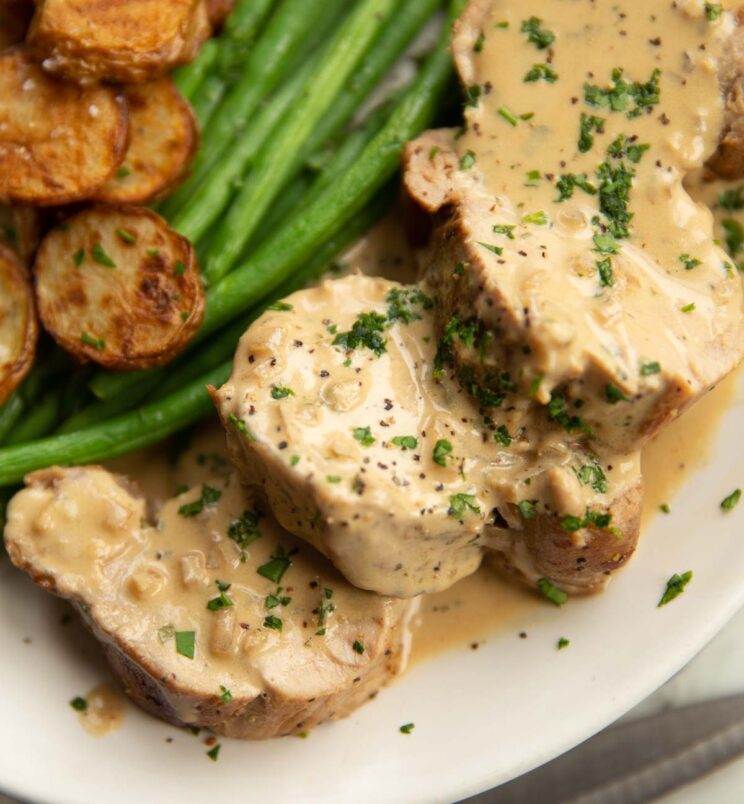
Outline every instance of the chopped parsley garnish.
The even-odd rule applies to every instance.
[[[629,83],[624,80],[624,72],[622,68],[614,68],[612,72],[612,85],[610,89],[584,83],[584,98],[587,105],[597,108],[607,108],[617,112],[625,111],[628,119],[639,117],[645,111],[658,103],[660,97],[659,78],[661,74],[661,70],[655,69],[646,83],[637,82]],[[629,108],[632,100],[633,108]]]
[[[580,431],[585,433],[591,435],[592,431],[588,424],[583,421],[580,416],[568,414],[567,403],[564,397],[557,395],[552,395],[548,408],[548,412],[549,418],[559,424],[568,433]]]
[[[696,310],[696,303],[692,302],[680,308],[680,311],[684,313],[688,313],[692,312]]]
[[[663,513],[666,514],[670,514],[671,510],[669,504],[665,503],[663,503],[659,506],[659,510]]]
[[[418,445],[418,441],[416,437],[410,436],[397,436],[392,439],[392,443],[396,446],[404,450],[414,450]]]
[[[257,568],[257,573],[277,584],[281,581],[281,579],[292,563],[281,546],[277,550],[276,554],[272,554],[270,561]]]
[[[288,606],[291,602],[292,598],[287,596],[282,595],[282,587],[277,587],[275,593],[269,594],[265,599],[265,606],[268,610],[282,606]]]
[[[536,508],[537,500],[523,500],[517,503],[517,508],[524,519],[529,519],[534,518],[537,514]]]
[[[173,270],[173,274],[177,277],[181,277],[184,276],[186,269],[186,265],[180,260],[175,263]]]
[[[680,576],[675,573],[667,582],[666,589],[656,607],[661,607],[672,601],[682,593],[687,585],[693,577],[692,571],[687,571]]]
[[[207,755],[212,761],[217,762],[219,754],[221,748],[221,744],[217,743],[213,748],[206,752]]]
[[[525,215],[522,219],[523,223],[528,224],[532,224],[542,226],[547,225],[548,221],[546,214],[542,211],[539,211]]]
[[[363,447],[371,447],[376,441],[375,437],[372,435],[370,427],[358,427],[353,430],[353,436]]]
[[[408,735],[412,732],[415,727],[415,723],[406,723],[408,724],[401,725],[399,729],[400,733]]]
[[[135,244],[137,241],[137,237],[130,232],[120,228],[116,228],[115,232],[122,240],[128,244]]]
[[[399,320],[406,325],[421,319],[421,315],[413,307],[418,306],[427,311],[433,308],[433,301],[422,290],[417,289],[392,289],[385,298],[388,304],[387,317],[389,325]]]
[[[744,184],[742,186],[722,192],[718,198],[718,203],[721,208],[728,211],[739,211],[744,209]]]
[[[570,645],[570,640],[564,637],[560,637],[557,643],[557,649],[560,650],[564,649]]]
[[[598,233],[593,236],[595,251],[602,254],[618,254],[620,248],[614,238],[608,235]]]
[[[540,80],[543,80],[549,83],[554,83],[558,78],[557,74],[549,65],[542,63],[538,63],[533,66],[524,77],[524,82],[536,82]]]
[[[383,335],[387,321],[385,316],[376,312],[359,313],[350,331],[337,334],[332,342],[334,346],[339,346],[349,352],[358,348],[367,348],[379,358],[386,350],[386,339]]]
[[[334,475],[328,475],[325,480],[329,483],[333,484],[337,484],[341,483],[342,479],[340,476]]]
[[[741,489],[736,489],[721,502],[720,506],[722,510],[727,511],[731,511],[736,507],[740,500],[742,493]]]
[[[300,456],[295,454],[291,456],[290,462],[290,466],[294,467],[299,463],[301,459]]]
[[[704,6],[704,9],[707,20],[711,22],[716,21],[721,15],[723,11],[723,8],[721,4],[706,2]]]
[[[684,266],[685,270],[692,270],[701,264],[701,260],[691,257],[689,254],[685,253],[679,256],[680,263]]]
[[[478,53],[482,52],[485,41],[485,35],[483,31],[481,31],[474,44],[473,49],[474,52]]]
[[[249,430],[245,422],[232,413],[230,413],[227,418],[233,426],[249,441],[255,441],[256,439],[254,435]]]
[[[220,697],[221,702],[227,704],[233,700],[233,696],[230,690],[223,685],[220,685],[220,692],[221,690]]]
[[[516,227],[515,225],[511,225],[497,224],[492,227],[492,231],[497,234],[501,234],[505,235],[509,240],[515,240],[513,232]]]
[[[441,439],[436,442],[433,452],[433,461],[444,468],[447,464],[447,458],[449,457],[453,450],[452,444],[447,440]]]
[[[183,505],[178,509],[178,513],[182,516],[187,517],[194,517],[202,513],[205,507],[214,505],[222,497],[222,492],[204,483],[202,488],[202,492],[199,499]]]
[[[69,702],[70,705],[75,711],[82,712],[86,711],[88,707],[88,703],[83,697],[77,696]]]
[[[570,533],[592,526],[601,529],[605,529],[610,526],[612,519],[612,515],[607,513],[597,512],[593,512],[587,508],[583,518],[572,515],[568,515],[563,517],[560,522],[562,528],[566,531]]]
[[[609,382],[605,387],[605,395],[607,402],[613,405],[623,401],[628,401],[627,396],[615,385]]]
[[[288,387],[278,386],[273,386],[271,390],[271,395],[272,399],[277,400],[282,400],[295,395],[294,391]]]
[[[472,85],[464,89],[464,107],[471,107],[475,108],[479,105],[479,101],[482,94],[482,87],[479,85]]]
[[[232,540],[243,550],[255,541],[261,536],[258,526],[260,518],[260,514],[254,511],[246,510],[239,518],[232,521],[228,528],[228,537]]]
[[[615,166],[604,162],[597,168],[596,175],[599,183],[599,202],[600,212],[604,215],[609,233],[615,238],[625,238],[629,236],[629,227],[634,214],[629,211],[630,192],[635,174],[634,170],[626,166],[624,161]]]
[[[501,256],[503,253],[503,248],[495,245],[482,242],[480,242],[477,244],[498,256]]]
[[[294,310],[293,305],[282,301],[278,301],[268,305],[267,310],[274,311],[286,312],[290,312]]]
[[[318,630],[316,630],[316,635],[320,636],[324,636],[326,632],[325,626],[328,615],[335,611],[335,604],[330,602],[333,596],[333,590],[327,587],[324,587],[323,591],[317,611],[318,621]]]
[[[614,286],[614,276],[612,263],[611,259],[609,257],[597,261],[596,265],[599,277],[601,287],[610,287]]]
[[[541,50],[547,49],[555,40],[554,34],[550,31],[542,27],[542,20],[537,17],[533,16],[522,22],[520,30],[527,35],[527,40]]]
[[[283,628],[283,623],[281,619],[273,615],[267,615],[264,620],[263,626],[270,629],[279,631],[281,632]]]
[[[365,650],[364,645],[363,647],[362,643],[357,640],[355,640],[352,647],[355,652],[359,654],[364,654]]]
[[[590,485],[597,493],[606,493],[608,488],[606,477],[601,467],[595,459],[592,463],[582,465],[580,469],[576,471],[576,475],[579,481],[582,485]]]
[[[556,184],[556,188],[559,192],[558,203],[569,199],[573,197],[574,189],[578,188],[590,195],[596,195],[598,191],[589,181],[586,174],[564,174],[558,180]]]
[[[474,166],[476,162],[476,158],[474,153],[472,150],[468,150],[462,157],[460,161],[460,169],[464,171],[470,170]]]
[[[94,348],[99,351],[102,351],[106,346],[105,340],[96,338],[88,333],[84,331],[81,333],[80,340],[82,344],[90,346]]]
[[[540,593],[550,602],[557,606],[562,606],[568,599],[568,594],[549,581],[547,578],[540,578],[537,583],[537,587]]]
[[[85,252],[83,248],[80,248],[73,256],[74,263],[76,267],[80,267],[85,259]]]
[[[459,493],[449,497],[450,506],[448,512],[451,517],[458,518],[468,511],[474,514],[480,514],[481,510],[477,502],[477,498],[473,495],[463,493]]]
[[[525,186],[529,187],[533,187],[537,186],[539,182],[542,178],[541,172],[537,170],[532,170],[526,173],[526,180]]]
[[[644,377],[655,375],[661,373],[661,367],[660,363],[656,361],[646,363],[642,364],[640,368],[640,375]]]
[[[231,584],[224,584],[219,581],[215,581],[216,584],[220,593],[219,596],[212,599],[207,603],[207,608],[211,611],[217,611],[234,606],[234,602],[226,593],[230,588]]]
[[[117,171],[115,177],[119,180],[123,179],[131,175],[131,170],[125,166],[121,166]]]
[[[744,229],[740,223],[734,219],[727,218],[721,221],[721,225],[725,233],[726,249],[731,257],[736,257],[744,246]]]
[[[195,631],[176,631],[174,635],[175,639],[176,652],[185,657],[193,660],[195,653]]]
[[[507,107],[502,105],[496,112],[507,122],[511,125],[515,127],[518,125],[518,117]]]
[[[503,445],[504,446],[509,447],[512,442],[512,438],[508,431],[507,427],[504,425],[500,425],[494,432],[494,441]]]
[[[650,148],[650,144],[637,144],[634,138],[627,138],[625,134],[620,134],[608,147],[607,152],[609,156],[619,159],[626,157],[634,164],[639,164],[644,153]]]
[[[594,139],[591,132],[603,133],[603,127],[605,122],[604,118],[599,117],[582,113],[580,120],[580,130],[578,142],[578,149],[580,153],[586,153],[593,147]]]
[[[91,250],[91,256],[94,261],[105,267],[116,268],[116,264],[106,252],[105,252],[100,243],[96,243]]]

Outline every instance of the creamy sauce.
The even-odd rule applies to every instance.
[[[480,349],[462,350],[458,359],[480,376],[508,370],[526,389],[536,382],[535,397],[545,405],[556,390],[583,402],[582,416],[594,429],[594,439],[621,451],[632,451],[732,369],[741,360],[744,343],[741,283],[724,252],[713,243],[710,214],[692,201],[681,185],[686,172],[698,168],[715,149],[724,111],[717,72],[727,39],[734,35],[734,21],[727,13],[709,22],[699,2],[662,3],[650,11],[642,0],[603,4],[580,0],[536,0],[518,3],[471,0],[454,43],[460,71],[473,99],[463,136],[436,134],[422,138],[417,173],[460,205],[457,223],[467,240],[463,275],[453,278],[453,257],[445,242],[437,242],[430,276],[443,300],[442,315],[475,316],[487,331],[496,333],[479,363]],[[609,382],[628,401],[609,409],[606,388]],[[581,117],[602,119],[581,137]],[[614,68],[623,68],[625,85],[610,77]],[[550,35],[550,45],[542,50],[532,39]],[[623,109],[611,110],[609,97]],[[537,80],[524,80],[537,69]]]
[[[357,586],[382,593],[406,597],[443,589],[477,569],[484,543],[501,550],[502,529],[522,530],[530,519],[551,521],[560,530],[557,517],[582,515],[622,496],[639,482],[639,456],[608,456],[602,470],[604,490],[580,474],[583,468],[596,466],[592,455],[558,429],[546,429],[536,408],[503,407],[486,418],[452,370],[436,368],[437,341],[430,301],[415,290],[381,280],[355,276],[288,296],[286,309],[266,312],[247,332],[239,346],[231,379],[217,393],[217,403],[228,432],[231,451],[245,481],[262,487],[283,526],[315,545]],[[396,319],[382,329],[380,353],[365,347],[339,348],[338,333],[350,332],[365,315],[389,316],[394,298],[404,298],[412,320]],[[412,439],[410,448],[394,439]],[[497,510],[500,524],[491,528]]]
[[[123,724],[126,714],[126,703],[120,692],[108,683],[102,683],[90,690],[85,697],[87,708],[78,713],[80,724],[91,735],[95,737],[102,737],[119,729]]]

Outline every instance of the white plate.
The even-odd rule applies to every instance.
[[[254,745],[224,740],[218,763],[210,762],[200,739],[131,710],[121,730],[98,740],[84,733],[67,701],[100,682],[103,673],[95,648],[75,624],[60,626],[60,606],[2,560],[0,564],[0,636],[3,656],[0,665],[0,790],[39,802],[188,803],[221,800],[260,802],[449,802],[497,785],[556,756],[606,726],[662,684],[710,640],[744,602],[744,504],[727,515],[718,510],[720,499],[744,481],[744,386],[735,405],[727,413],[712,452],[716,459],[690,477],[674,501],[672,515],[654,519],[630,568],[619,574],[603,597],[571,602],[561,610],[545,605],[489,639],[478,651],[454,651],[422,664],[349,719],[316,729],[307,740],[288,738]],[[694,578],[684,595],[660,610],[655,605],[671,573],[693,569]],[[570,648],[557,652],[555,641],[563,635],[571,639]],[[410,737],[399,733],[399,725],[411,721],[416,725]],[[519,629],[528,632],[527,640],[516,637]]]

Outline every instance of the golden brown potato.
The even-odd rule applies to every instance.
[[[0,245],[0,404],[2,404],[30,370],[33,360],[38,331],[32,290],[23,266],[17,256],[9,250]]]
[[[170,228],[162,218],[148,209],[99,206],[83,211],[49,233],[40,246],[35,263],[36,293],[40,317],[45,327],[59,344],[81,361],[92,361],[112,370],[136,370],[165,364],[185,347],[201,323],[204,307],[204,295],[194,251],[189,242]]]
[[[130,83],[156,78],[175,66],[192,60],[202,43],[211,33],[204,0],[128,0],[124,3],[112,0],[40,0],[27,39],[28,45],[42,62],[44,70],[83,82],[102,80]]]
[[[207,12],[210,23],[214,29],[219,28],[227,17],[232,11],[235,4],[235,0],[206,0],[206,4]]]
[[[190,106],[180,94],[170,78],[166,77],[151,82],[126,87],[125,92],[130,118],[130,144],[124,161],[113,177],[94,195],[97,200],[117,204],[146,204],[169,191],[185,173],[198,145],[198,127]]]
[[[39,211],[34,207],[22,205],[0,205],[0,244],[6,246],[17,254],[25,265],[30,264],[41,240],[41,223]]]
[[[0,0],[0,50],[1,50],[23,41],[34,11],[34,5],[32,0]]]
[[[87,198],[113,175],[124,157],[128,139],[128,122],[126,104],[118,91],[109,87],[83,88],[74,84],[63,83],[45,74],[23,49],[14,48],[0,53],[0,201],[49,205],[66,203]]]

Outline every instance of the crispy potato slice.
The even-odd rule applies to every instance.
[[[25,265],[30,264],[41,240],[41,216],[38,210],[32,206],[20,205],[0,205],[0,243],[16,253]]]
[[[227,17],[232,11],[235,4],[235,0],[206,0],[206,4],[207,12],[210,23],[214,29],[219,28]]]
[[[74,84],[63,83],[45,74],[23,50],[15,48],[0,53],[0,200],[41,205],[61,204],[87,198],[113,175],[124,157],[128,139],[128,122],[126,105],[118,90],[110,87],[83,88]]]
[[[166,77],[150,82],[126,87],[125,92],[130,118],[130,144],[124,161],[113,177],[94,196],[98,201],[117,204],[146,204],[170,190],[184,174],[198,147],[198,126],[190,106],[180,94],[170,78]]]
[[[133,370],[165,364],[185,347],[202,322],[204,307],[204,295],[194,251],[189,242],[170,228],[160,216],[145,208],[120,209],[100,206],[83,211],[49,233],[41,244],[35,261],[36,291],[40,317],[45,327],[61,346],[83,362],[92,361],[112,370]]]
[[[30,370],[33,360],[38,333],[38,329],[32,290],[24,268],[19,259],[12,251],[0,246],[0,404],[2,404]]]
[[[7,48],[24,40],[35,8],[32,0],[0,0],[0,50]]]
[[[108,0],[40,0],[27,39],[28,45],[42,62],[44,70],[83,82],[103,80],[131,83],[156,78],[176,66],[191,60],[211,31],[204,0],[129,0],[125,3]]]

